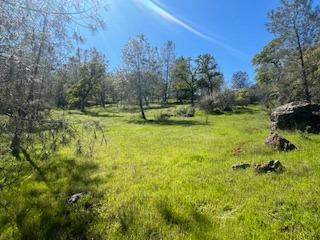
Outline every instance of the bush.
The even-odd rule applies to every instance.
[[[194,117],[195,113],[195,109],[193,107],[187,106],[181,106],[177,108],[176,109],[176,116],[185,117]]]
[[[253,85],[248,89],[250,101],[250,103],[263,103],[263,99],[265,98],[266,93],[266,89],[265,89],[261,86],[257,85]]]
[[[246,105],[250,104],[250,94],[248,89],[240,89],[235,92],[235,105],[238,106],[248,106]]]
[[[158,121],[167,121],[171,116],[172,118],[173,114],[167,111],[162,111],[157,115],[155,116],[155,120]]]
[[[207,113],[215,113],[223,111],[230,111],[234,105],[235,98],[233,93],[231,91],[225,90],[225,91],[206,96],[199,102],[199,107]]]

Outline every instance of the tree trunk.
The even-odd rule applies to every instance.
[[[309,88],[307,72],[306,70],[303,51],[301,44],[300,37],[298,32],[296,28],[295,30],[297,40],[299,55],[300,62],[301,68],[302,81],[303,83],[305,95],[305,100],[309,102],[311,101],[311,97]]]
[[[145,121],[146,119],[143,106],[143,101],[142,96],[143,95],[139,94],[139,104],[141,115],[141,116]]]
[[[303,54],[301,50],[302,49],[299,49],[300,55],[300,59],[302,71],[302,77],[304,88],[305,96],[305,100],[309,102],[311,101],[311,98],[309,88],[307,73],[305,67],[304,59]]]
[[[165,106],[168,102],[168,85],[166,82],[165,86],[163,98],[163,103]]]
[[[19,159],[20,149],[21,145],[20,147],[20,137],[17,135],[20,135],[16,132],[15,132],[13,137],[11,141],[11,147],[10,145],[11,154],[17,159]]]
[[[213,84],[211,80],[210,81],[210,77],[208,74],[207,76],[209,84],[209,94],[212,95],[213,93]]]
[[[80,104],[80,111],[83,112],[85,111],[85,100],[83,99],[81,99]]]
[[[138,64],[137,68],[138,72],[138,91],[139,105],[142,119],[146,120],[146,117],[144,112],[143,103],[142,86],[141,77],[142,79],[141,75],[140,62],[140,57],[138,57]]]
[[[105,98],[104,93],[101,93],[100,96],[100,103],[103,108],[105,108]]]
[[[149,102],[148,97],[144,96],[144,98],[147,108],[149,108]]]
[[[138,74],[138,91],[139,105],[142,119],[146,120],[146,117],[144,112],[143,103],[142,89],[141,82],[140,68],[137,69],[139,69]]]
[[[40,44],[38,51],[36,55],[36,61],[34,65],[36,67],[34,67],[31,79],[31,84],[29,92],[28,100],[33,101],[34,99],[34,90],[35,80],[38,74],[40,62],[42,55],[45,42],[45,39],[46,35],[45,35],[47,27],[48,19],[47,20],[47,15],[45,15],[41,33],[41,37]]]
[[[192,87],[191,92],[191,104],[193,108],[194,106],[194,90]]]
[[[189,84],[191,91],[191,104],[193,108],[194,106],[194,99],[195,91],[194,87],[195,77],[192,73],[191,78],[191,83]]]
[[[169,88],[169,65],[167,62],[166,69],[166,76],[165,83],[164,96],[163,103],[166,104],[168,103],[168,98],[169,92],[168,94]]]

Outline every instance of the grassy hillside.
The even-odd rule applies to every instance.
[[[26,174],[20,185],[0,193],[0,239],[152,239],[320,239],[320,136],[303,134],[296,132],[281,132],[298,146],[300,150],[287,153],[274,152],[263,144],[269,132],[268,128],[269,122],[268,115],[258,106],[252,106],[222,115],[211,115],[207,124],[206,118],[201,112],[197,112],[194,118],[173,117],[166,121],[141,121],[137,112],[120,110],[113,105],[104,109],[90,109],[89,114],[83,115],[76,111],[67,112],[67,118],[75,122],[86,122],[93,119],[100,121],[106,126],[107,145],[98,143],[92,157],[74,155],[75,144],[62,148],[54,158],[46,161],[35,160],[41,169],[41,173]],[[280,160],[287,169],[284,173],[256,174],[253,168],[237,171],[232,170],[231,166],[236,163],[247,162],[253,164],[265,162],[274,159]],[[65,205],[67,197],[80,191],[85,191],[89,193],[74,205]],[[147,111],[147,117],[152,120],[162,109],[156,107]],[[92,139],[92,132],[81,132],[82,140],[88,144]],[[174,106],[165,111],[174,111]]]

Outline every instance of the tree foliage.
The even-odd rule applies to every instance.
[[[172,82],[171,70],[176,58],[175,53],[175,44],[171,41],[167,41],[161,50],[161,54],[160,55],[161,59],[162,75],[162,81],[163,83],[161,91],[162,93],[162,100],[164,104],[167,104],[170,96],[170,90]]]
[[[130,39],[127,44],[123,48],[122,55],[124,67],[128,79],[132,88],[132,90],[139,105],[142,119],[146,119],[144,111],[144,103],[148,104],[148,100],[153,91],[152,92],[152,88],[159,79],[160,68],[159,63],[157,56],[157,52],[155,48],[151,47],[144,35],[139,35],[134,38]]]
[[[197,59],[196,58],[196,63],[198,66],[198,72],[200,80],[199,81],[200,86],[207,89],[207,94],[212,94],[216,91],[220,91],[221,87],[223,83],[223,75],[220,71],[217,63],[214,57],[210,54],[202,54],[204,55],[199,55]]]
[[[67,58],[69,48],[72,47],[74,36],[79,39],[79,34],[70,30],[76,26],[80,26],[96,30],[104,25],[100,14],[102,5],[100,1],[52,0],[54,1],[38,0],[25,1],[21,0],[1,0],[0,5],[0,91],[0,117],[6,116],[0,127],[1,138],[5,140],[4,148],[10,152],[17,159],[25,158],[36,170],[36,166],[30,157],[29,152],[48,152],[48,146],[52,149],[56,149],[57,139],[66,139],[59,135],[66,131],[68,125],[65,120],[54,118],[50,111],[54,105],[54,81]],[[58,96],[62,91],[63,87],[60,81],[56,89]],[[41,149],[30,149],[35,143],[40,143]],[[57,103],[63,105],[62,94]],[[63,70],[59,73],[63,76]]]
[[[289,101],[303,99],[308,101],[315,100],[317,95],[313,90],[316,82],[314,73],[310,72],[309,63],[307,59],[308,52],[313,48],[319,44],[320,38],[320,11],[319,6],[314,6],[313,1],[309,0],[282,0],[280,5],[277,9],[273,10],[269,13],[269,21],[267,25],[268,29],[276,38],[272,41],[253,59],[253,63],[257,66],[257,80],[259,84],[264,84],[266,88],[270,89],[270,95],[276,94],[277,103],[284,103]]]
[[[73,106],[79,108],[83,113],[86,107],[90,94],[95,93],[99,94],[100,101],[102,97],[102,105],[104,104],[102,88],[104,88],[105,81],[106,75],[106,65],[103,56],[101,56],[94,48],[91,53],[91,58],[86,62],[81,64],[79,68],[79,80],[74,83],[70,88],[69,93],[69,103]]]
[[[196,89],[197,91],[199,84],[199,80],[197,77],[199,66],[193,63],[191,58],[179,57],[176,61],[172,68],[172,69],[173,84],[174,90],[178,99],[182,100],[183,96],[186,95],[190,97],[190,101],[192,105],[194,105]]]
[[[241,89],[248,88],[249,86],[249,76],[246,72],[242,71],[237,71],[239,72],[234,73],[232,77],[232,88],[235,89]]]

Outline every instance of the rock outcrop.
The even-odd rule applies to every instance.
[[[306,131],[314,133],[320,133],[320,105],[311,103],[304,101],[300,101],[296,102],[292,102],[281,106],[275,109],[275,110],[271,115],[271,122],[272,120],[271,129],[273,131],[277,129],[297,130]]]
[[[272,133],[270,136],[269,135],[265,141],[265,144],[269,146],[275,150],[282,151],[289,151],[297,149],[297,147],[292,143],[283,137],[276,133]]]

